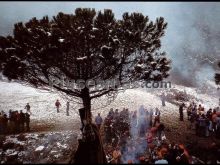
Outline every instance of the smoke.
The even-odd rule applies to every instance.
[[[174,37],[173,43],[170,43],[170,38],[164,38],[164,44],[165,50],[169,50],[173,64],[170,78],[174,84],[175,83],[188,86],[199,87],[203,84],[208,80],[213,81],[214,75],[216,71],[218,61],[220,60],[219,55],[220,51],[220,17],[219,15],[220,11],[219,4],[213,3],[190,3],[190,5],[186,3],[187,4],[181,4],[182,8],[178,12],[182,13],[179,17],[180,21],[176,21],[176,23],[180,23],[179,28],[179,32],[174,31],[177,29],[169,29],[168,33],[173,33],[168,35]]]
[[[122,159],[123,163],[127,163],[130,160],[135,163],[140,163],[139,161],[139,157],[145,152],[147,147],[146,134],[146,129],[147,131],[150,127],[150,111],[148,115],[146,115],[146,111],[143,105],[141,105],[138,111],[133,112],[133,114],[131,114],[130,121],[130,138],[127,139],[126,143],[125,148],[122,148]],[[152,116],[153,112],[153,110],[151,113]]]
[[[97,10],[112,9],[116,18],[120,18],[124,12],[139,12],[149,16],[149,19],[154,21],[158,17],[163,16],[168,23],[168,27],[162,40],[162,49],[167,52],[168,56],[172,61],[172,67],[170,79],[171,79],[173,83],[178,83],[184,85],[197,87],[201,85],[200,83],[206,80],[202,78],[207,74],[211,76],[207,78],[213,78],[216,70],[217,61],[220,61],[219,52],[220,54],[220,3],[214,2],[209,3],[205,2],[194,3],[180,2],[167,2],[165,3],[159,2],[112,2],[39,2],[0,2],[0,35],[5,35],[12,34],[14,23],[21,21],[27,21],[33,17],[41,18],[47,14],[50,18],[61,11],[65,13],[73,13],[76,8],[83,7],[95,8]],[[209,67],[205,70],[199,68]]]

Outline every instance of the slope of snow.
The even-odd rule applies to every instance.
[[[219,106],[219,98],[216,94],[215,96],[208,93],[203,92],[205,93],[198,92],[196,88],[185,87],[180,85],[174,85],[174,88],[178,89],[180,91],[184,92],[185,89],[186,93],[194,96],[199,100],[198,103],[203,105],[206,108],[204,109],[213,108]],[[216,89],[212,89],[215,90],[216,92]]]
[[[44,163],[68,163],[68,162],[71,157],[72,151],[74,151],[78,144],[77,137],[77,132],[73,131],[63,131],[61,132],[46,132],[38,134],[34,133],[28,133],[17,135],[12,135],[6,136],[4,141],[3,142],[2,146],[3,150],[1,150],[2,155],[1,160],[1,164],[13,164],[23,163],[26,164],[35,163],[39,164]]]
[[[40,125],[48,123],[53,124],[57,124],[63,123],[64,127],[66,123],[72,123],[79,122],[78,113],[77,114],[77,109],[72,105],[70,112],[70,116],[66,116],[66,101],[59,96],[59,95],[54,93],[50,93],[46,91],[39,90],[29,87],[24,86],[17,83],[14,83],[0,82],[0,111],[4,110],[3,111],[7,113],[10,109],[15,110],[26,112],[24,108],[27,103],[29,103],[31,107],[31,117],[30,115],[31,120],[37,121]],[[58,98],[59,99],[61,103],[61,107],[60,114],[56,112],[55,102]]]
[[[21,110],[26,111],[24,108],[26,103],[30,103],[32,112],[31,119],[38,121],[38,124],[41,125],[48,123],[53,124],[59,124],[65,127],[66,123],[70,123],[79,125],[80,122],[78,113],[78,109],[81,105],[71,102],[70,105],[70,116],[66,116],[66,99],[62,98],[57,94],[35,89],[30,87],[23,86],[17,83],[0,82],[0,111],[3,110],[7,113],[10,109],[15,110]],[[105,96],[98,99],[92,101],[92,112],[95,117],[99,111],[103,117],[109,112],[110,108],[122,110],[123,108],[127,108],[131,111],[136,111],[142,104],[146,109],[154,108],[158,107],[162,113],[169,115],[168,114],[178,113],[178,107],[175,105],[170,103],[166,103],[166,107],[161,107],[161,101],[159,96],[162,91],[169,92],[169,89],[151,89],[140,88],[136,89],[130,89],[123,92],[120,92],[115,100],[109,104],[107,104]],[[186,93],[195,96],[200,101],[198,102],[204,105],[206,109],[209,108],[213,108],[218,106],[218,96],[209,95],[208,93],[198,93],[196,89],[173,84],[172,88],[176,89],[179,91],[186,91]],[[55,102],[58,98],[61,102],[61,108],[60,113],[56,113]]]

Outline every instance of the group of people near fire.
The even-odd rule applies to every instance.
[[[166,137],[164,133],[165,126],[160,120],[160,116],[161,114],[159,108],[147,110],[142,105],[138,111],[131,112],[125,108],[121,111],[117,109],[114,111],[112,108],[109,112],[107,116],[103,121],[103,127],[100,128],[100,122],[102,121],[100,115],[96,116],[95,121],[100,129],[103,129],[104,133],[104,147],[107,155],[108,163],[115,164],[124,163],[128,164],[139,163],[153,163],[157,164],[166,163],[174,163],[176,162],[189,163],[187,152],[183,145],[168,145],[166,142]],[[175,151],[175,155],[172,155],[171,150]]]
[[[129,111],[126,107],[120,111],[117,109],[114,110],[111,108],[107,116],[103,119],[99,113],[95,118],[95,122],[100,132],[104,132],[103,134],[104,146],[108,161],[108,163],[113,164],[118,164],[122,163],[131,164],[139,163],[148,164],[168,164],[172,163],[189,164],[198,163],[200,160],[195,157],[190,156],[186,148],[183,144],[173,144],[169,143],[164,133],[165,127],[164,123],[160,122],[161,114],[160,109],[156,108],[147,109],[142,105],[138,110],[134,111]],[[184,105],[186,104],[181,104],[179,108],[180,116],[180,121],[184,120],[183,110],[186,110],[187,114],[187,119],[190,120],[191,126],[195,123],[195,127],[198,136],[202,135],[202,134],[206,135],[206,132],[203,132],[203,126],[201,123],[205,117],[209,120],[207,123],[209,130],[217,133],[219,126],[217,120],[218,116],[216,110],[211,109],[205,113],[204,109],[201,105],[195,106],[197,105],[193,102],[188,106]],[[196,114],[194,118],[195,109],[196,107]]]
[[[215,108],[210,108],[206,110],[201,104],[197,104],[193,101],[187,106],[183,103],[180,105],[179,110],[180,117],[179,119],[180,121],[184,121],[184,115],[183,111],[185,110],[187,114],[187,120],[189,120],[190,121],[189,128],[195,130],[196,134],[196,135],[206,137],[212,136],[212,135],[216,137],[216,138],[220,138],[220,114],[219,107]]]
[[[30,131],[30,117],[31,113],[30,108],[31,108],[28,102],[26,106],[25,105],[26,112],[23,112],[21,109],[20,111],[16,110],[12,110],[10,109],[8,113],[7,113],[2,110],[0,113],[0,134],[15,134],[27,131]]]

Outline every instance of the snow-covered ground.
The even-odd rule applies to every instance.
[[[34,121],[38,121],[38,124],[48,123],[53,124],[59,124],[65,127],[66,123],[73,123],[73,125],[80,122],[78,114],[78,109],[81,105],[74,102],[70,103],[70,116],[66,116],[66,100],[59,95],[55,93],[51,93],[47,91],[39,90],[30,87],[24,86],[14,82],[10,83],[4,82],[0,82],[0,111],[3,110],[7,113],[10,109],[15,110],[22,110],[25,112],[24,108],[27,102],[31,105],[31,110],[32,114],[31,117]],[[104,97],[92,101],[92,109],[94,117],[99,111],[104,117],[108,112],[110,108],[122,110],[123,108],[127,108],[131,111],[137,110],[142,104],[147,108],[153,108],[157,107],[161,109],[162,113],[169,114],[178,113],[178,107],[175,105],[170,103],[166,103],[166,107],[161,107],[161,101],[159,96],[163,90],[163,92],[170,92],[170,89],[153,89],[140,88],[136,89],[130,89],[119,93],[116,99],[108,105],[106,107],[106,98]],[[218,96],[213,95],[208,93],[201,93],[195,88],[186,87],[179,85],[172,84],[172,89],[176,89],[178,91],[184,91],[188,94],[194,96],[198,102],[200,104],[204,105],[206,109],[211,108],[217,107],[219,103]],[[60,113],[56,113],[55,102],[58,98],[60,100],[62,105]],[[214,87],[213,90],[217,90]]]
[[[7,163],[15,163],[13,164],[22,163],[26,164],[35,163],[68,163],[68,162],[72,156],[72,152],[76,149],[78,144],[77,137],[77,133],[73,131],[62,131],[58,132],[33,133],[27,133],[23,134],[6,136],[3,143],[1,144],[0,151],[0,164]]]
[[[25,86],[22,85],[14,82],[10,83],[4,82],[0,82],[0,111],[4,110],[3,111],[7,113],[11,109],[26,112],[25,108],[24,108],[27,103],[29,103],[31,107],[31,123],[32,125],[32,121],[37,125],[41,125],[47,127],[51,127],[55,125],[58,125],[63,127],[64,129],[67,125],[68,127],[67,123],[71,123],[74,125],[75,123],[79,123],[79,117],[78,119],[77,109],[74,108],[75,105],[72,105],[70,113],[70,116],[66,116],[66,101],[63,99],[57,94],[46,91],[40,90]],[[61,101],[62,105],[60,113],[56,113],[55,101],[58,99]]]
[[[6,158],[19,160],[24,163],[33,162],[39,163],[40,162],[47,163],[56,162],[56,160],[60,160],[60,154],[64,154],[68,159],[70,156],[70,150],[72,142],[77,146],[77,140],[80,136],[80,122],[78,113],[78,109],[81,105],[71,102],[70,105],[70,116],[66,116],[66,100],[56,93],[50,93],[46,91],[38,90],[30,87],[24,86],[14,82],[10,83],[4,82],[0,82],[0,111],[3,110],[7,113],[10,109],[15,110],[22,110],[25,112],[24,108],[26,103],[30,103],[32,115],[31,116],[31,129],[32,133],[25,133],[23,137],[23,141],[18,139],[20,135],[13,135],[6,137],[3,145],[6,145],[6,150],[4,151],[0,148],[0,152],[5,155],[1,161],[7,162]],[[172,131],[166,133],[168,134],[170,139],[179,139],[179,137],[183,137],[185,132],[187,132],[187,127],[186,123],[180,123],[178,120],[179,111],[178,105],[172,103],[166,102],[166,106],[162,108],[160,96],[163,91],[167,94],[175,91],[170,89],[151,89],[139,88],[137,89],[130,89],[123,92],[119,93],[116,99],[108,105],[106,107],[106,98],[102,97],[92,102],[92,109],[94,117],[99,112],[104,118],[111,108],[122,110],[123,108],[127,108],[131,111],[137,110],[142,105],[148,109],[157,107],[161,110],[162,122],[165,122],[167,128]],[[194,97],[196,102],[204,105],[206,109],[217,107],[219,103],[218,96],[211,93],[206,93],[198,92],[198,89],[172,84],[172,89],[183,92]],[[60,113],[56,113],[55,102],[58,98],[62,105]],[[41,132],[46,130],[44,129],[38,129],[48,127],[47,132]],[[73,130],[64,131],[71,128]],[[11,143],[14,143],[11,148]],[[213,86],[213,92],[215,89]]]

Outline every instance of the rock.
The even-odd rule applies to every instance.
[[[22,143],[17,143],[17,145],[16,143],[14,147],[17,149],[15,150],[22,151],[24,150],[24,145],[20,144]]]
[[[19,141],[26,141],[27,139],[24,134],[19,134],[17,138]]]
[[[26,154],[24,151],[22,151],[18,153],[18,157],[22,157],[21,158],[27,155]]]
[[[0,147],[1,149],[6,138],[4,135],[0,135]]]
[[[58,139],[57,135],[53,134],[48,136],[48,140],[50,143],[54,143],[59,140]]]
[[[168,132],[171,132],[171,129],[170,128],[166,128],[167,133]]]
[[[16,161],[18,157],[18,152],[16,151],[10,154],[6,155],[6,163],[18,162]]]
[[[45,148],[44,152],[47,154],[49,154],[51,152],[52,148],[52,147],[53,146],[49,145]]]
[[[50,153],[50,154],[52,157],[56,157],[57,154],[58,156],[59,152],[58,151],[52,150]]]
[[[46,136],[44,135],[46,134],[42,133],[37,136],[40,138],[42,138]]]
[[[8,142],[4,143],[2,147],[3,151],[5,151],[9,149],[13,149],[15,145],[15,143],[11,142]]]

